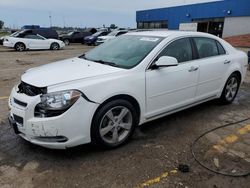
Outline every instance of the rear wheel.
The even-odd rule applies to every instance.
[[[20,51],[20,52],[25,50],[26,48],[25,44],[20,42],[19,42],[15,44],[15,49],[16,51]]]
[[[59,50],[60,47],[58,43],[52,43],[50,49],[53,50]]]
[[[129,140],[133,133],[135,128],[138,123],[138,117],[135,109],[131,103],[127,101],[122,99],[118,99],[110,102],[101,107],[96,114],[93,120],[91,128],[91,135],[92,143],[103,146],[107,148],[112,148],[117,147],[125,143]]]
[[[240,80],[239,76],[235,73],[233,73],[228,79],[224,87],[222,94],[220,98],[220,101],[224,104],[229,104],[233,102],[238,92],[240,84]]]

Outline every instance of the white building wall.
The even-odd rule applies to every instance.
[[[229,17],[225,18],[223,33],[223,38],[233,36],[248,34],[250,34],[250,17]]]

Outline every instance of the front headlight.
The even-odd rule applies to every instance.
[[[82,93],[76,90],[69,90],[65,91],[57,92],[41,95],[41,102],[36,106],[35,111],[35,116],[38,117],[49,117],[56,116],[60,115],[66,111],[81,97]]]

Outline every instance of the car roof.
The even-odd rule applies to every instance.
[[[166,38],[171,36],[173,37],[190,36],[197,36],[204,37],[215,38],[215,36],[211,35],[211,34],[199,32],[191,31],[177,31],[161,30],[156,30],[152,31],[144,31],[130,32],[125,35],[131,35],[146,36],[161,37]]]

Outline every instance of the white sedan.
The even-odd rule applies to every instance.
[[[22,37],[11,36],[7,37],[4,38],[3,46],[10,48],[14,48],[16,51],[33,50],[48,50],[46,49],[54,50],[58,50],[64,47],[66,47],[65,46],[64,42],[56,39],[47,39],[40,35],[36,34],[27,34]]]
[[[246,54],[233,48],[230,44],[219,38],[208,34],[192,32],[149,31],[145,32],[129,33],[109,41],[91,50],[82,56],[34,68],[25,72],[21,78],[21,82],[13,88],[9,99],[10,113],[9,120],[17,134],[32,143],[50,148],[63,149],[91,142],[110,148],[120,146],[130,139],[136,126],[213,99],[218,99],[225,104],[232,103],[246,74],[248,59]]]
[[[107,35],[105,36],[101,36],[97,38],[96,45],[99,45],[105,42],[115,38],[119,36],[127,33],[129,31],[127,30],[115,30],[113,31]]]

